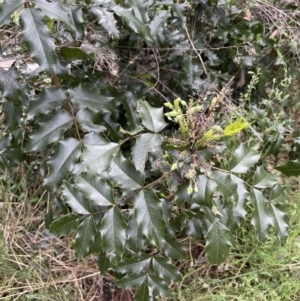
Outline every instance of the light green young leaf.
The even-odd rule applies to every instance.
[[[3,25],[9,23],[11,16],[15,13],[21,9],[24,4],[25,0],[13,0],[15,1],[9,0],[5,0],[0,6],[0,25]]]
[[[216,218],[214,222],[211,225],[207,233],[206,238],[206,246],[205,248],[207,257],[209,262],[214,265],[220,265],[228,257],[230,249],[232,246],[230,239],[230,232],[228,228],[227,228]]]
[[[44,187],[50,191],[54,191],[57,187],[57,186],[66,176],[73,168],[80,155],[80,144],[78,140],[73,138],[66,139],[68,140],[58,142],[58,147],[56,151],[54,158],[48,162],[50,169],[49,175],[44,181]]]
[[[142,283],[138,288],[135,295],[135,301],[150,301],[149,287],[148,287],[147,283]]]
[[[40,151],[48,144],[55,142],[61,138],[63,132],[67,130],[72,124],[72,116],[64,110],[59,110],[47,123],[39,123],[40,127],[38,131],[31,135],[29,142],[26,148],[29,151]]]
[[[273,169],[275,169],[279,171],[285,175],[290,177],[291,176],[300,176],[300,159],[295,159],[297,160],[289,161],[282,165],[278,166]]]
[[[110,206],[114,203],[113,192],[111,186],[109,186],[107,182],[99,177],[95,176],[85,173],[81,173],[80,176],[76,177],[75,181],[76,185],[85,196],[92,201],[95,205],[104,206]]]
[[[278,182],[279,178],[277,175],[271,174],[265,170],[263,166],[258,166],[260,167],[257,167],[255,172],[253,182],[253,186],[256,188],[265,188],[274,186],[277,182]]]
[[[126,235],[126,224],[123,215],[118,207],[114,207],[105,213],[101,223],[100,230],[101,235],[102,239],[102,247],[106,254],[113,259],[118,260],[122,259],[124,246],[127,238]]]
[[[75,249],[75,255],[79,260],[86,256],[88,254],[89,250],[93,243],[96,235],[96,229],[94,220],[92,215],[84,219],[79,226],[76,233],[74,249]]]
[[[98,145],[100,144],[92,145],[86,144],[85,143],[83,152],[81,158],[88,172],[89,173],[93,175],[99,174],[109,168],[114,154],[119,150],[119,145],[115,143],[111,143],[109,142],[106,144]]]
[[[145,166],[148,159],[148,154],[152,152],[162,151],[161,150],[161,145],[163,142],[162,136],[159,134],[145,133],[147,134],[143,134],[137,138],[135,144],[132,149],[132,160],[137,170],[141,172],[144,172]]]
[[[165,240],[164,239],[165,230],[166,226],[165,222],[163,218],[162,205],[160,201],[155,194],[152,189],[145,189],[144,191],[140,191],[137,195],[134,202],[134,208],[136,215],[137,222],[142,232],[150,241],[152,243],[161,249]]]
[[[181,273],[178,270],[172,263],[169,259],[159,256],[154,256],[152,262],[153,268],[156,274],[161,278],[167,281],[181,281],[182,277]]]
[[[240,132],[244,129],[248,127],[249,127],[249,123],[241,118],[239,118],[234,122],[226,126],[224,130],[224,135],[226,136],[230,136],[236,134]]]
[[[65,180],[62,186],[62,191],[65,197],[66,197],[66,201],[75,212],[79,214],[87,214],[91,213],[91,208],[88,200],[72,185],[66,181]]]
[[[137,255],[130,259],[125,259],[121,261],[118,265],[116,269],[117,272],[125,274],[139,274],[148,270],[152,257],[147,254],[141,253]]]
[[[34,8],[27,8],[22,11],[20,15],[20,23],[22,27],[23,33],[24,41],[33,59],[39,64],[43,71],[46,71],[49,75],[59,74],[61,70],[59,67],[59,62],[55,52],[55,46],[53,38],[52,38],[48,27],[45,22],[43,14],[39,11]]]
[[[28,113],[28,119],[32,119],[33,118],[41,113],[47,114],[57,107],[61,107],[67,100],[67,96],[65,94],[62,89],[50,89],[44,88],[37,98],[38,99],[32,100],[30,102]]]
[[[233,152],[232,158],[229,164],[229,167],[232,172],[237,173],[245,173],[254,165],[259,161],[260,157],[259,153],[255,150],[251,148],[246,144],[240,144],[238,148]]]
[[[144,184],[144,175],[135,169],[134,165],[128,160],[126,159],[119,152],[115,154],[114,154],[110,169],[108,172],[110,179],[125,191],[132,191],[141,188]]]
[[[273,219],[270,213],[269,203],[268,202],[264,196],[261,191],[258,190],[253,188],[250,192],[250,199],[253,204],[255,209],[253,214],[251,218],[251,224],[255,227],[257,232],[257,236],[260,241],[265,241],[268,237],[268,231],[270,227],[273,223]]]
[[[144,101],[139,101],[140,109],[138,110],[141,115],[142,119],[142,124],[149,130],[155,133],[157,133],[161,131],[167,124],[164,120],[163,109],[163,107],[159,108],[155,108],[149,105],[148,102]]]
[[[50,232],[58,236],[65,236],[77,229],[77,226],[79,217],[77,215],[71,214],[69,214],[65,216],[54,221],[50,226]]]

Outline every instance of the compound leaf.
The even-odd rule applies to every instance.
[[[91,208],[89,202],[76,188],[66,181],[65,180],[62,186],[62,190],[67,202],[74,211],[79,214],[87,214],[91,213]]]
[[[49,175],[44,181],[44,186],[51,191],[54,191],[59,183],[66,177],[67,173],[71,171],[74,166],[76,161],[79,159],[80,153],[80,144],[78,140],[73,138],[66,139],[68,140],[58,142],[58,146],[55,157],[50,161],[48,162],[50,169]]]
[[[138,301],[150,301],[149,287],[148,287],[147,283],[142,283],[138,288],[135,295],[135,300]]]
[[[76,185],[85,196],[92,201],[95,205],[104,206],[111,206],[114,202],[113,194],[112,189],[105,180],[104,180],[99,177],[95,176],[85,173],[81,173],[80,176],[76,177],[75,181]]]
[[[259,153],[255,150],[249,147],[248,145],[244,144],[240,144],[238,148],[233,152],[232,158],[229,164],[229,167],[232,172],[237,173],[246,173],[249,169],[251,167],[259,161],[260,157]]]
[[[165,238],[165,242],[163,247],[163,251],[165,255],[175,260],[181,260],[185,259],[187,255],[185,250],[184,246],[172,237],[170,235],[166,235]]]
[[[93,243],[96,235],[96,229],[94,220],[92,215],[84,219],[80,224],[77,230],[76,236],[75,239],[75,255],[79,260],[86,256],[88,254],[89,250]]]
[[[148,285],[152,294],[153,295],[158,294],[156,295],[165,296],[172,296],[172,295],[165,281],[162,279],[156,276],[155,274],[149,273],[148,276]]]
[[[163,141],[162,136],[158,134],[159,135],[155,134],[148,133],[144,134],[143,134],[137,138],[135,144],[132,149],[132,160],[135,166],[138,171],[143,172],[145,168],[146,163],[148,159],[148,154],[152,152],[161,151],[160,147]]]
[[[117,272],[125,274],[139,274],[142,272],[146,272],[149,267],[151,260],[151,256],[147,254],[142,253],[137,255],[130,259],[125,259],[121,261],[116,269]]]
[[[211,264],[216,265],[220,264],[228,257],[230,249],[232,246],[230,239],[229,229],[227,228],[216,218],[214,222],[213,222],[208,230],[206,237],[206,248],[205,248],[208,260]]]
[[[164,241],[165,222],[163,218],[162,205],[160,201],[155,194],[152,189],[148,189],[139,192],[135,199],[134,204],[134,208],[136,215],[137,223],[141,229],[142,233],[150,240],[150,242],[161,248]]]
[[[139,109],[139,113],[141,114],[142,120],[142,124],[149,130],[155,133],[157,133],[161,131],[167,124],[164,120],[163,108],[155,108],[151,106],[148,102],[144,101],[139,101],[140,108]]]
[[[24,3],[24,0],[13,0],[15,1],[9,0],[5,0],[0,6],[0,25],[3,25],[9,23],[10,19],[11,16],[19,10],[21,9]]]
[[[44,123],[39,123],[40,129],[35,133],[30,136],[30,140],[26,148],[29,151],[39,151],[44,148],[47,144],[55,142],[60,139],[62,133],[72,125],[72,116],[64,110],[61,110],[56,113],[48,122]]]
[[[69,234],[71,232],[77,229],[77,226],[79,217],[76,215],[73,214],[69,214],[65,216],[54,221],[50,226],[50,231],[56,235],[59,236],[65,236]]]
[[[253,186],[257,188],[262,188],[271,187],[275,185],[278,181],[278,177],[279,178],[277,175],[271,174],[265,170],[263,166],[258,166],[260,167],[257,167],[255,172],[253,182]]]
[[[106,252],[107,256],[111,256],[114,259],[118,260],[122,258],[123,250],[127,238],[126,235],[126,224],[123,216],[119,208],[115,207],[105,213],[101,223],[100,230],[101,235],[102,239],[102,249]]]
[[[24,41],[27,46],[30,53],[33,59],[39,64],[43,71],[45,71],[51,75],[60,73],[58,66],[58,59],[55,52],[55,45],[50,33],[48,26],[45,22],[43,14],[39,11],[33,8],[29,8],[23,10],[20,15],[20,21],[23,31]]]
[[[123,288],[126,289],[130,289],[133,287],[137,287],[139,286],[147,280],[147,274],[145,273],[141,273],[139,274],[127,275],[120,280],[115,283],[117,287]]]
[[[285,175],[290,177],[291,176],[296,176],[296,177],[300,175],[300,159],[295,159],[297,160],[290,161],[282,165],[278,166],[273,169],[275,169],[279,171]]]
[[[153,269],[158,276],[163,279],[167,281],[180,281],[182,278],[182,276],[178,270],[174,267],[169,259],[159,256],[154,256],[152,261]]]
[[[273,222],[272,218],[269,213],[269,206],[268,202],[264,196],[261,191],[258,190],[253,188],[250,192],[250,199],[254,206],[254,212],[251,218],[251,224],[255,227],[257,232],[257,236],[260,241],[265,241],[268,237],[268,230],[270,226],[271,226]]]

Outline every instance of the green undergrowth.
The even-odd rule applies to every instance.
[[[300,227],[299,223],[300,207],[300,193],[298,192],[291,197],[286,209],[288,216],[290,226],[289,233],[289,237],[285,245],[281,246],[272,233],[269,240],[262,244],[258,244],[254,230],[244,227],[240,230],[236,238],[238,242],[232,250],[229,259],[222,265],[217,268],[211,267],[205,270],[200,266],[191,267],[191,272],[185,277],[178,290],[175,300],[182,301],[186,301],[190,300],[197,301],[252,301],[250,300],[269,301],[278,300],[295,301],[300,300],[300,288],[299,284],[300,274],[300,263],[299,259],[300,245]]]

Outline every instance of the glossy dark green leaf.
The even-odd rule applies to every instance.
[[[148,130],[153,132],[156,133],[160,132],[167,124],[164,120],[164,117],[163,108],[155,108],[151,106],[148,102],[144,101],[140,101],[139,104],[140,108],[138,110],[142,117],[142,123]]]
[[[184,246],[178,241],[169,235],[168,235],[166,236],[165,237],[165,242],[163,248],[163,250],[164,254],[174,260],[182,260],[186,258],[187,256]]]
[[[277,238],[278,238],[282,245],[285,244],[286,240],[288,236],[288,231],[287,231],[289,227],[285,220],[285,214],[272,204],[270,204],[270,211],[272,212],[273,220],[273,224],[275,228]]]
[[[136,215],[137,222],[142,232],[150,241],[152,243],[161,248],[164,242],[164,232],[166,227],[162,212],[162,205],[160,201],[155,194],[152,189],[148,189],[139,192],[136,197],[134,203],[134,208]]]
[[[217,188],[219,192],[223,195],[226,200],[229,201],[233,196],[237,189],[237,185],[232,179],[231,175],[227,173],[219,171],[214,171],[211,175],[210,177],[215,180],[217,184]],[[201,189],[200,186],[199,189]]]
[[[285,193],[285,187],[280,185],[276,185],[272,187],[271,194],[269,198],[269,201],[273,204],[284,204],[287,199],[287,197]]]
[[[257,188],[262,188],[271,187],[275,185],[278,182],[279,178],[277,175],[273,174],[270,173],[265,170],[263,166],[259,166],[258,168],[257,166],[254,176],[253,183],[252,185]]]
[[[245,173],[253,166],[259,161],[260,157],[259,153],[255,150],[251,148],[246,144],[240,144],[238,148],[233,152],[232,158],[229,164],[229,167],[232,172],[237,173]]]
[[[183,4],[182,4],[177,3],[173,5],[172,8],[173,11],[175,16],[179,18],[181,21],[184,28],[186,24],[185,7],[187,7]]]
[[[78,7],[74,6],[64,6],[64,10],[67,11],[72,24],[73,24],[73,27],[71,28],[70,29],[74,38],[77,40],[82,39],[84,32],[85,27],[84,26],[84,21],[82,9]]]
[[[127,191],[132,191],[141,188],[144,184],[144,175],[135,169],[134,165],[128,160],[126,159],[118,152],[118,153],[114,154],[113,157],[110,170],[108,172],[109,175],[111,180],[124,190]]]
[[[62,191],[66,199],[66,201],[75,212],[79,214],[87,214],[91,213],[91,208],[89,202],[76,188],[66,181],[65,180],[62,186]]]
[[[135,295],[135,301],[149,301],[151,300],[149,294],[149,288],[147,284],[148,283],[142,283],[138,288]]]
[[[291,176],[296,176],[296,177],[300,175],[300,160],[298,159],[297,159],[293,161],[288,161],[288,162],[282,165],[274,167],[274,169],[278,170],[279,171],[285,175],[290,177]]]
[[[115,6],[112,10],[119,16],[123,19],[127,26],[135,32],[140,34],[146,40],[151,42],[153,39],[150,32],[148,25],[144,23],[137,19],[133,13],[133,9],[126,9],[120,6]]]
[[[162,279],[156,276],[155,274],[149,273],[148,276],[148,285],[152,294],[153,295],[157,295],[162,296],[171,297],[172,295],[165,281]]]
[[[95,174],[99,174],[104,171],[108,169],[110,167],[113,156],[119,149],[119,145],[115,143],[105,143],[107,144],[99,145],[100,144],[90,145],[86,144],[85,143],[83,152],[81,158],[83,162],[87,169],[88,173],[95,175]]]
[[[31,119],[35,117],[39,114],[42,113],[46,114],[59,107],[63,106],[63,104],[67,101],[67,97],[63,91],[64,90],[58,89],[46,89],[45,87],[36,99],[30,101],[30,103],[28,111],[28,119]]]
[[[273,222],[273,218],[270,214],[269,206],[270,206],[267,200],[262,193],[262,192],[256,189],[251,189],[250,194],[250,199],[254,206],[254,212],[251,218],[251,223],[255,228],[257,232],[257,236],[260,241],[265,241],[268,237],[268,231]]]
[[[197,179],[197,183],[198,191],[194,193],[194,197],[193,197],[198,204],[207,206],[211,208],[213,204],[213,196],[216,190],[217,186],[216,182],[205,175],[199,175]]]
[[[154,152],[161,151],[161,147],[160,147],[163,141],[162,136],[158,134],[154,134],[146,133],[147,134],[143,134],[137,138],[135,144],[132,149],[132,160],[137,170],[141,172],[144,172],[145,166],[148,159],[148,154],[152,152]]]
[[[158,276],[163,279],[167,281],[181,281],[182,277],[181,273],[178,270],[172,263],[169,259],[159,256],[154,256],[152,261],[153,269]]]
[[[107,129],[105,126],[97,124],[96,119],[96,115],[97,113],[86,108],[87,109],[79,109],[79,110],[76,114],[76,121],[77,121],[80,128],[81,129],[86,132],[90,132],[89,136],[87,136],[88,134],[84,136],[84,143],[89,144],[98,144],[93,141],[93,143],[90,143],[86,138],[92,136],[90,135],[94,135],[94,137],[96,137],[95,133],[102,133],[106,131]],[[102,142],[99,143],[103,144]]]
[[[59,236],[65,236],[77,229],[78,221],[79,217],[75,215],[71,214],[69,214],[65,216],[54,221],[50,226],[50,231],[56,235]]]
[[[120,280],[115,283],[117,287],[122,287],[120,288],[128,289],[139,286],[147,280],[147,274],[145,273],[141,273],[139,274],[127,275]]]
[[[65,46],[59,48],[60,53],[66,61],[71,61],[83,59],[90,59],[94,58],[94,54],[91,49],[89,52],[88,49],[84,49],[83,47],[77,47]]]
[[[72,103],[80,108],[87,108],[93,111],[100,112],[98,111],[105,112],[111,112],[115,109],[114,102],[112,97],[107,97],[100,94],[95,87],[92,87],[80,84],[80,85],[70,90],[70,99]]]
[[[76,184],[76,185],[85,196],[92,201],[95,205],[102,206],[110,206],[114,203],[113,192],[111,186],[109,186],[107,182],[99,177],[87,174],[88,173],[81,173],[79,177],[78,175],[75,180]]]
[[[60,73],[59,63],[55,51],[55,46],[53,38],[52,38],[48,27],[45,22],[43,14],[39,11],[34,8],[27,8],[22,11],[20,15],[20,23],[22,27],[23,33],[24,41],[32,57],[40,66],[42,70],[52,75]]]
[[[80,144],[78,140],[73,138],[66,139],[68,140],[58,142],[58,146],[54,158],[48,162],[50,168],[49,175],[44,181],[44,186],[51,191],[54,191],[57,187],[57,186],[66,176],[73,168],[80,155]]]
[[[139,274],[148,270],[151,260],[152,257],[150,255],[142,253],[137,255],[130,259],[125,259],[121,261],[118,265],[116,269],[117,272],[125,274]]]
[[[127,230],[127,235],[128,239],[127,242],[129,249],[133,252],[138,253],[143,249],[145,242],[146,239],[136,221],[134,214],[130,214],[129,217],[128,225]]]
[[[99,21],[99,22],[108,33],[109,35],[114,37],[118,39],[119,37],[119,31],[116,26],[116,21],[113,13],[108,11],[107,8],[97,7],[92,7],[91,12],[96,16]]]
[[[113,259],[117,259],[118,260],[122,258],[123,254],[123,249],[127,238],[126,235],[126,224],[123,215],[118,207],[115,207],[107,211],[102,220],[100,231],[102,239],[103,244],[102,245],[103,250],[105,251],[107,255]]]
[[[211,225],[207,233],[206,238],[206,245],[205,249],[206,251],[206,255],[210,263],[214,265],[220,265],[228,257],[230,249],[232,246],[230,239],[230,232],[228,228],[227,228],[216,218],[214,222]]]
[[[26,148],[29,151],[39,151],[43,149],[47,144],[55,142],[61,138],[63,132],[69,128],[72,124],[72,116],[64,110],[61,110],[56,113],[48,122],[44,123],[39,123],[40,129],[31,135],[29,142]]]
[[[96,235],[96,229],[93,217],[92,215],[84,219],[80,224],[77,229],[77,231],[75,239],[75,256],[79,259],[81,259],[87,255],[89,251],[89,249],[92,245]]]
[[[107,272],[111,265],[110,262],[109,258],[107,257],[105,253],[100,252],[98,258],[98,265],[101,275],[103,275],[104,276],[106,272]]]
[[[170,12],[166,10],[159,10],[149,25],[150,31],[152,36],[155,38],[160,31],[161,30],[163,29],[163,26],[166,21],[170,16]]]
[[[18,12],[22,7],[24,4],[24,0],[13,0],[15,1],[9,0],[4,0],[4,1],[0,6],[0,25],[6,24],[9,23],[10,19],[13,14]]]

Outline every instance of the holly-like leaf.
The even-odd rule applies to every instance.
[[[153,295],[166,296],[171,297],[172,295],[165,281],[162,279],[156,276],[155,274],[149,273],[148,276],[148,285],[152,294]]]
[[[77,216],[73,214],[69,214],[65,216],[54,221],[50,226],[50,231],[56,235],[59,236],[65,236],[77,229],[78,220],[78,216]]]
[[[150,241],[152,243],[161,248],[164,242],[164,232],[166,226],[163,217],[162,209],[162,205],[160,201],[155,194],[152,189],[148,189],[139,192],[135,199],[134,204],[134,208],[136,215],[137,222],[142,232]]]
[[[118,207],[115,207],[107,211],[102,220],[100,230],[101,235],[102,239],[102,247],[106,254],[112,258],[118,260],[122,258],[123,253],[123,249],[127,238],[126,235],[126,224],[123,215]]]
[[[58,146],[55,157],[50,161],[48,162],[50,169],[49,175],[44,181],[44,186],[51,191],[54,191],[57,187],[57,186],[66,176],[73,168],[80,155],[80,144],[78,140],[73,138],[70,138],[65,141],[58,142]]]
[[[133,9],[126,9],[120,6],[116,6],[111,9],[115,12],[115,13],[123,19],[129,28],[130,28],[135,32],[140,34],[146,40],[151,42],[154,40],[153,39],[150,33],[149,27],[144,23],[137,19],[133,13]]]
[[[214,222],[211,225],[207,233],[206,238],[206,246],[205,248],[207,257],[209,262],[214,265],[220,265],[228,257],[230,249],[232,246],[230,239],[230,232],[228,228],[227,228],[216,218]]]
[[[147,254],[142,253],[137,255],[130,259],[125,259],[121,261],[118,265],[116,269],[117,272],[125,274],[139,274],[148,270],[151,260],[151,256]]]
[[[119,37],[119,31],[116,26],[116,22],[117,23],[112,12],[109,12],[106,8],[96,7],[92,7],[91,12],[96,16],[99,21],[99,22],[108,33],[109,35],[114,37],[118,39]]]
[[[226,136],[230,136],[236,134],[240,132],[244,129],[248,127],[249,127],[249,123],[241,118],[239,118],[234,122],[226,126],[224,130],[224,135]]]
[[[95,87],[89,87],[85,85],[80,85],[70,90],[70,99],[72,103],[80,108],[87,108],[93,111],[99,112],[112,112],[116,109],[114,103],[113,98],[111,97],[107,97],[100,94]]]
[[[104,180],[99,177],[95,176],[85,173],[81,173],[80,176],[76,177],[75,181],[76,185],[85,196],[92,201],[95,205],[102,206],[111,206],[114,202],[113,194],[112,189],[105,180]]]
[[[95,174],[99,174],[109,168],[113,157],[113,154],[117,152],[119,149],[119,145],[115,143],[109,143],[109,142],[105,144],[100,144],[90,145],[86,144],[85,143],[83,152],[81,158],[83,162],[87,169],[88,173],[95,175]]]
[[[273,220],[273,224],[275,228],[277,238],[281,243],[282,245],[285,244],[286,240],[288,236],[288,225],[285,220],[285,214],[276,207],[275,206],[274,204],[270,204],[270,211],[272,212]]]
[[[135,295],[135,300],[138,301],[150,301],[149,288],[147,284],[148,283],[142,283],[138,288]]]
[[[158,276],[163,279],[167,281],[181,281],[182,277],[182,276],[178,270],[173,265],[169,259],[159,256],[154,256],[152,261],[153,269]]]
[[[55,142],[60,138],[63,132],[69,128],[72,124],[72,116],[65,111],[58,111],[48,122],[44,123],[39,123],[40,129],[36,132],[30,136],[30,140],[26,148],[29,151],[35,151],[43,149],[47,144]]]
[[[141,252],[139,251],[143,249],[145,243],[146,237],[143,235],[141,230],[137,223],[136,218],[135,220],[134,214],[131,213],[129,216],[128,226],[127,231],[127,236],[128,238],[127,243],[131,251],[136,253]]]
[[[286,200],[286,196],[284,192],[285,191],[285,187],[277,184],[273,188],[272,186],[271,194],[269,198],[269,201],[273,204],[283,204]]]
[[[155,133],[157,133],[161,131],[167,124],[164,120],[163,108],[155,108],[148,104],[148,102],[144,101],[140,101],[139,104],[140,105],[139,112],[141,114],[142,118],[142,124],[149,130]]]
[[[47,114],[57,107],[61,107],[67,100],[67,98],[64,92],[60,89],[47,89],[45,88],[39,95],[36,100],[31,100],[30,103],[27,117],[30,119],[34,118],[36,116],[41,113]]]
[[[66,181],[65,180],[62,186],[62,190],[67,202],[74,211],[79,214],[87,214],[91,213],[91,208],[89,202],[76,188]]]
[[[163,27],[163,25],[170,16],[171,15],[169,11],[165,10],[159,10],[149,25],[150,31],[152,36],[155,38],[159,32]]]
[[[84,139],[85,138],[89,135],[95,135],[95,133],[101,133],[106,131],[107,130],[104,126],[94,123],[95,118],[96,114],[95,112],[90,110],[86,108],[87,109],[80,109],[76,114],[76,120],[78,123],[81,129],[86,132],[90,132],[90,134],[85,135]],[[85,139],[84,143],[91,144]],[[98,143],[93,143],[96,144]]]
[[[24,4],[24,0],[13,0],[15,1],[9,0],[4,0],[4,1],[0,6],[0,25],[6,24],[9,23],[10,19],[13,14],[18,12],[22,7]]]
[[[107,272],[111,265],[110,262],[109,258],[107,257],[105,253],[101,252],[99,254],[98,261],[98,265],[101,275],[105,275],[106,271]]]
[[[197,179],[197,183],[198,191],[194,193],[194,200],[200,205],[209,206],[207,207],[211,208],[213,204],[213,196],[216,190],[217,186],[216,182],[205,175],[199,175]]]
[[[215,180],[217,184],[217,188],[219,192],[223,195],[226,200],[228,201],[232,198],[234,194],[237,189],[237,185],[232,179],[230,174],[219,171],[215,171],[211,174],[211,178]],[[201,189],[200,186],[199,189]]]
[[[133,8],[134,12],[135,15],[138,20],[145,24],[148,24],[149,21],[148,10],[149,3],[147,1],[139,0],[126,0],[125,2],[127,6],[128,7]]]
[[[147,280],[147,273],[141,273],[139,274],[127,275],[120,280],[115,283],[117,287],[123,288],[126,289],[130,289],[134,287],[138,287],[139,286]]]
[[[163,247],[163,251],[165,255],[175,260],[181,260],[185,259],[187,255],[185,250],[184,246],[172,237],[170,235],[166,235],[168,236],[165,236],[165,242]]]
[[[290,177],[291,176],[296,176],[296,177],[300,175],[300,159],[295,159],[297,160],[289,161],[282,165],[278,166],[273,169],[275,169],[279,171],[285,175]]]
[[[268,237],[268,231],[273,222],[272,216],[270,216],[269,206],[268,202],[262,193],[262,192],[256,189],[251,189],[250,194],[250,199],[254,206],[254,212],[251,218],[251,224],[255,227],[257,232],[257,236],[260,241],[265,241]]]
[[[277,175],[271,174],[265,170],[263,166],[258,166],[260,167],[257,167],[255,172],[253,182],[253,186],[257,188],[262,188],[271,187],[275,185],[278,181],[279,177]]]
[[[233,152],[232,158],[229,164],[229,167],[232,172],[237,173],[245,173],[254,165],[259,161],[260,157],[259,153],[255,150],[251,148],[246,144],[240,144],[238,148]]]
[[[141,188],[144,184],[144,178],[143,174],[136,170],[133,164],[122,156],[120,152],[114,154],[113,159],[110,170],[108,172],[110,179],[125,191],[132,191]]]
[[[39,11],[34,8],[27,8],[22,11],[20,15],[20,23],[23,29],[23,33],[24,41],[33,59],[39,64],[43,71],[45,71],[51,75],[60,73],[59,63],[55,51],[55,46],[53,38],[52,38],[48,27],[45,22],[43,14]]]
[[[137,170],[141,172],[144,172],[145,166],[148,159],[148,154],[152,152],[156,152],[161,150],[160,146],[163,142],[163,140],[161,135],[147,133],[142,135],[137,138],[134,146],[132,149],[132,160]]]
[[[79,260],[86,256],[88,254],[89,250],[93,243],[96,235],[96,229],[94,220],[92,215],[84,219],[78,227],[75,239],[75,246],[74,244],[75,251],[75,255]]]

